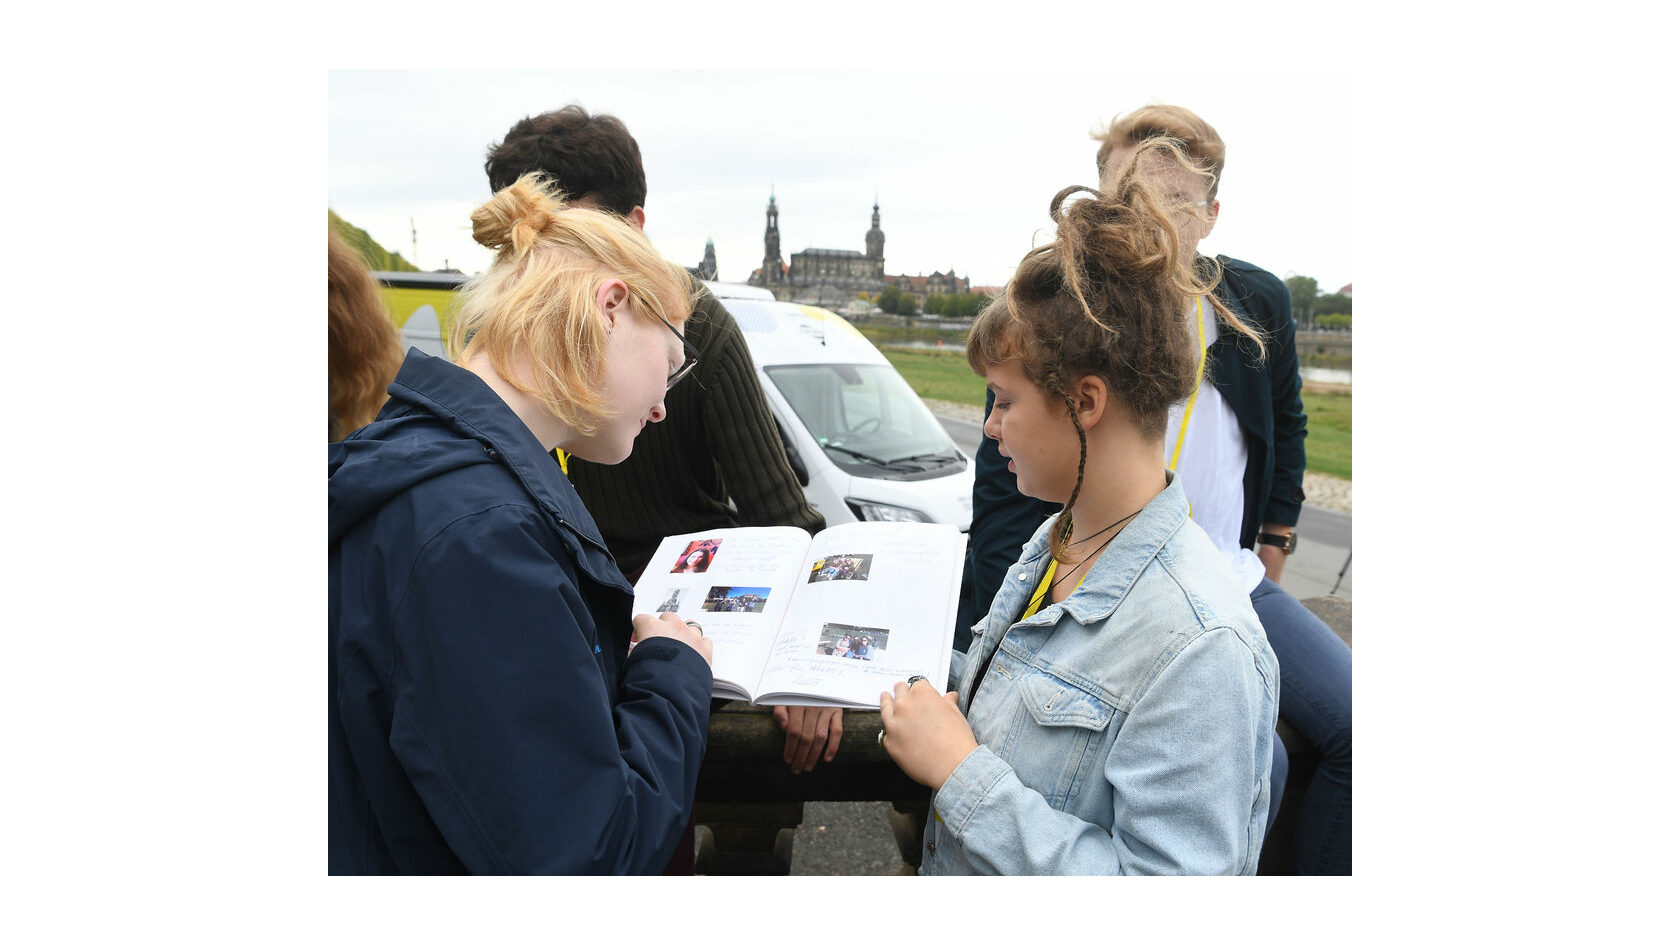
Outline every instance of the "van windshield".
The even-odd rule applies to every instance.
[[[900,375],[889,365],[832,364],[828,365],[788,365],[765,367],[765,372],[809,432],[839,466],[856,475],[878,478],[907,478],[903,475],[961,469],[966,463],[948,435]]]

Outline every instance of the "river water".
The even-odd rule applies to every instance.
[[[1303,381],[1352,385],[1352,371],[1345,369],[1335,369],[1312,367],[1302,367],[1298,370]]]

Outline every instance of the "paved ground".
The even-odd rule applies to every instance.
[[[790,871],[791,875],[902,875],[903,863],[887,819],[891,806],[889,802],[813,802],[804,804],[804,821],[795,833]]]

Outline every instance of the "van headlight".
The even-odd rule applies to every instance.
[[[846,504],[860,520],[867,521],[916,522],[931,522],[932,520],[918,510],[855,499],[847,499]]]

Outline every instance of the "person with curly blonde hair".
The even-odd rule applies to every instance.
[[[396,329],[388,316],[371,273],[356,252],[336,234],[329,230],[328,247],[329,371],[329,442],[335,442],[372,420],[387,397],[386,389],[404,358]]]
[[[568,206],[562,193],[527,174],[471,214],[475,239],[497,252],[491,267],[462,288],[447,361],[411,350],[390,386],[391,398],[372,422],[329,447],[329,873],[656,873],[668,862],[686,825],[704,747],[712,683],[710,641],[675,615],[631,614],[633,594],[575,491],[549,453],[557,448],[599,463],[622,462],[642,428],[665,419],[665,392],[696,364],[681,330],[693,303],[685,272],[663,260],[640,232],[611,214]]]

